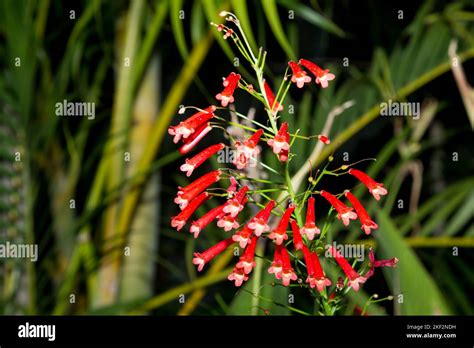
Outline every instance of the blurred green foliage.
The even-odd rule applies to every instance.
[[[473,302],[469,294],[474,285],[472,270],[474,241],[473,214],[473,160],[462,151],[462,165],[449,159],[460,149],[451,145],[464,137],[463,147],[472,147],[472,132],[457,92],[436,93],[451,81],[448,48],[452,39],[457,39],[459,62],[471,67],[474,54],[474,11],[467,0],[445,5],[429,0],[421,2],[407,25],[385,44],[375,43],[362,61],[347,54],[352,63],[345,67],[342,57],[329,58],[331,40],[349,45],[358,33],[352,33],[339,12],[355,9],[344,1],[310,1],[180,0],[101,2],[97,0],[68,4],[58,1],[0,1],[0,139],[0,242],[37,243],[41,251],[37,264],[10,259],[0,260],[0,311],[5,314],[22,313],[28,314],[137,313],[175,314],[182,310],[177,300],[180,293],[191,297],[184,314],[313,314],[313,304],[308,297],[287,306],[288,289],[273,285],[266,273],[267,259],[261,259],[263,271],[238,291],[224,281],[232,255],[225,255],[203,276],[197,276],[191,264],[192,252],[221,238],[220,231],[208,231],[209,239],[195,241],[191,236],[173,231],[168,224],[172,211],[168,207],[179,179],[174,174],[182,158],[168,147],[167,128],[186,97],[199,104],[210,102],[218,84],[200,71],[213,76],[216,63],[226,71],[234,68],[234,49],[207,23],[220,21],[219,11],[229,8],[238,15],[253,47],[267,46],[272,57],[267,73],[277,83],[288,59],[304,56],[322,58],[338,77],[337,82],[318,92],[313,88],[290,95],[287,104],[294,106],[295,114],[287,107],[281,116],[306,135],[322,133],[331,111],[351,99],[355,103],[336,117],[330,131],[332,142],[311,164],[321,166],[331,154],[340,163],[346,148],[351,150],[351,162],[375,156],[366,171],[386,184],[391,194],[380,205],[370,204],[368,212],[377,217],[380,228],[375,239],[362,240],[377,247],[383,256],[401,258],[399,269],[387,271],[359,293],[351,293],[345,314],[364,305],[377,288],[395,296],[393,305],[370,304],[369,314],[473,314]],[[138,272],[134,267],[124,268],[123,247],[133,238],[142,234],[149,236],[139,242],[154,247],[133,246],[132,252],[141,254],[138,260],[149,267],[141,280],[153,290],[145,295],[139,292],[124,299],[122,293],[134,294],[129,272]],[[388,99],[405,101],[411,98],[423,103],[421,121],[384,119],[379,117],[380,103]],[[98,108],[94,121],[55,117],[55,104],[64,100],[94,102]],[[159,84],[159,95],[148,95],[148,110],[159,110],[142,128],[134,111],[141,86],[150,78]],[[294,172],[307,167],[315,142],[295,142]],[[329,234],[349,242],[359,239],[360,231],[354,224],[347,232],[335,223]],[[146,226],[146,218],[137,211],[155,199],[156,225]],[[123,161],[124,152],[136,144],[140,154],[130,165]],[[387,29],[371,15],[377,33]],[[384,6],[368,1],[365,5],[374,12]],[[439,117],[444,113],[459,115],[454,122]],[[132,229],[140,219],[146,231]],[[149,180],[157,180],[151,199]],[[244,65],[237,69],[252,82]],[[271,155],[263,161],[271,166],[276,158]],[[371,32],[365,32],[364,41],[371,41]],[[130,66],[124,65],[124,58],[133,58]],[[159,68],[148,69],[153,59]],[[296,20],[286,20],[291,11]],[[406,205],[399,209],[400,196]],[[366,191],[357,187],[359,197]],[[397,302],[400,293],[405,302]],[[349,51],[356,55],[357,46]]]

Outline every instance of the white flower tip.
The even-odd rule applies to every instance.
[[[226,11],[221,11],[219,14],[220,17],[224,17],[229,13]]]

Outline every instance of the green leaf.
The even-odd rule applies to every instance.
[[[207,23],[205,23],[204,15],[202,5],[199,1],[195,1],[192,8],[191,19],[191,38],[193,45],[200,41],[205,32],[204,27],[205,25],[207,30]]]
[[[180,17],[180,12],[183,8],[183,0],[174,0],[170,2],[170,15],[171,23],[175,40],[179,51],[181,56],[182,56],[183,60],[187,58],[189,54],[184,33],[183,21]]]
[[[338,26],[334,22],[320,14],[311,8],[307,6],[297,2],[289,0],[278,0],[278,3],[293,11],[297,16],[318,27],[326,31],[336,35],[340,37],[346,37],[346,33]]]
[[[461,228],[467,224],[470,219],[472,219],[473,214],[474,200],[474,192],[471,191],[469,196],[459,209],[451,219],[448,224],[444,231],[444,235],[453,235],[457,233]]]
[[[465,196],[470,192],[468,191],[462,191],[457,195],[453,197],[448,201],[443,202],[439,209],[435,209],[429,219],[425,221],[419,235],[425,236],[429,235],[436,227],[438,225],[446,221],[448,216],[452,214],[452,212],[464,205],[464,200]]]
[[[406,245],[396,227],[391,220],[389,216],[380,209],[377,214],[378,218],[379,228],[376,238],[380,249],[377,254],[379,258],[389,258],[396,257],[399,259],[399,263],[395,269],[385,268],[384,271],[386,280],[395,298],[394,302],[395,306],[395,313],[402,315],[447,315],[452,313],[435,282],[412,249]],[[403,302],[400,303],[398,295],[403,295]]]
[[[261,2],[263,8],[267,19],[269,23],[274,35],[282,48],[290,59],[295,59],[295,54],[287,37],[283,29],[283,27],[278,14],[277,6],[275,0],[266,0]]]
[[[470,178],[469,178],[452,184],[441,192],[435,196],[430,198],[420,206],[416,213],[409,216],[403,223],[399,229],[401,234],[406,234],[410,229],[413,224],[422,220],[426,216],[427,216],[432,212],[439,206],[443,204],[443,202],[448,201],[462,192],[469,191],[474,181]]]

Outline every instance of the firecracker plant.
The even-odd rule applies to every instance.
[[[288,122],[280,122],[279,114],[284,108],[285,98],[290,87],[302,88],[313,81],[323,89],[336,77],[333,73],[306,59],[290,61],[275,95],[264,76],[266,53],[261,47],[256,55],[250,47],[237,17],[232,13],[224,11],[220,14],[225,20],[226,24],[211,23],[226,39],[230,39],[253,69],[258,85],[254,86],[244,80],[240,74],[231,71],[223,80],[223,89],[215,96],[220,106],[211,105],[203,109],[189,106],[179,108],[179,115],[191,109],[198,112],[168,129],[175,143],[181,142],[180,153],[189,154],[212,129],[223,130],[231,141],[229,145],[219,143],[206,148],[186,159],[179,169],[188,177],[192,177],[193,171],[214,155],[227,149],[233,151],[231,168],[219,168],[193,180],[188,186],[179,187],[175,201],[181,211],[171,219],[171,226],[179,231],[185,228],[196,238],[214,222],[228,234],[226,238],[206,250],[194,253],[193,261],[199,272],[218,255],[231,246],[241,248],[240,256],[228,278],[238,287],[248,280],[256,265],[255,256],[268,260],[268,271],[284,286],[306,287],[317,302],[320,315],[334,315],[343,303],[342,298],[351,289],[357,291],[373,275],[376,268],[385,266],[394,267],[398,259],[376,260],[373,249],[368,250],[369,261],[363,264],[351,263],[332,245],[326,245],[327,233],[332,223],[341,223],[345,226],[358,219],[364,233],[368,235],[378,227],[359,200],[348,190],[338,194],[329,192],[318,185],[324,175],[340,176],[347,175],[353,176],[365,186],[377,201],[387,194],[387,189],[362,171],[355,168],[356,163],[341,166],[330,170],[331,161],[313,177],[308,178],[309,185],[300,192],[295,192],[290,175],[289,166],[293,156],[299,155],[291,152],[293,141],[319,141],[326,145],[331,142],[326,134],[304,136]],[[237,89],[243,90],[259,101],[269,120],[265,125],[228,107],[235,102]],[[345,277],[331,279],[322,267],[321,258],[339,265]],[[219,200],[223,197],[227,200],[201,216],[195,216],[196,209],[209,199]],[[329,213],[324,225],[321,229],[316,218],[316,198],[319,204],[330,204]],[[274,153],[281,165],[277,168],[272,168],[261,161],[261,152],[266,148]],[[284,185],[252,176],[256,168],[261,172],[270,171],[283,179]],[[272,243],[273,255],[256,255],[256,246],[266,240]],[[224,117],[224,113],[237,115],[254,126],[249,127]],[[246,135],[238,140],[230,134],[227,127],[238,127]],[[227,188],[210,187],[220,181],[228,181]],[[240,219],[246,206],[251,218],[246,220]],[[330,218],[334,211],[339,222]],[[275,194],[277,198],[272,199],[268,194]]]

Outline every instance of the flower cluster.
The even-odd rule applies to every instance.
[[[204,229],[213,222],[229,236],[203,252],[194,253],[193,262],[201,272],[205,265],[229,247],[239,247],[244,250],[239,253],[240,257],[228,279],[240,286],[249,279],[249,275],[256,266],[255,256],[258,244],[266,240],[274,244],[273,259],[268,271],[286,287],[303,275],[308,287],[321,292],[333,284],[324,271],[316,247],[316,242],[323,243],[325,230],[316,225],[316,197],[322,197],[321,202],[327,201],[345,227],[353,220],[358,219],[365,234],[369,234],[378,227],[359,200],[348,190],[338,195],[324,190],[316,191],[314,186],[297,196],[292,192],[291,180],[287,181],[287,203],[259,194],[258,179],[255,183],[247,174],[248,165],[262,150],[258,142],[266,143],[285,169],[291,159],[291,138],[296,138],[298,132],[292,132],[287,122],[281,122],[278,128],[278,113],[284,110],[283,102],[284,96],[279,92],[285,88],[280,87],[276,97],[263,76],[260,64],[262,52],[254,60],[249,48],[243,45],[236,32],[221,23],[216,28],[224,33],[224,39],[232,38],[251,63],[258,75],[260,91],[245,82],[241,75],[233,72],[223,79],[223,90],[215,96],[223,108],[234,102],[236,89],[242,89],[263,102],[271,127],[267,127],[258,123],[256,128],[245,127],[251,134],[234,141],[231,146],[237,155],[232,162],[237,169],[221,168],[203,175],[184,187],[179,187],[175,201],[181,212],[172,218],[171,225],[179,231],[189,222],[189,231],[196,239]],[[199,109],[195,114],[168,130],[175,143],[182,142],[181,153],[186,154],[211,130],[216,122],[220,120],[225,122],[225,118],[215,115],[217,107],[212,105],[204,109]],[[385,266],[394,267],[398,260],[376,260],[372,249],[369,253],[369,270],[363,274],[355,270],[342,254],[330,246],[329,253],[346,276],[346,285],[356,291],[374,272],[375,268]],[[291,60],[288,64],[292,74],[288,84],[294,83],[299,89],[313,80],[307,73],[314,75],[315,83],[326,89],[329,81],[335,80],[335,75],[306,59],[300,59],[297,63]],[[359,180],[377,200],[388,192],[385,188],[362,171],[355,169],[351,166],[342,166],[337,175],[348,174]],[[226,145],[219,143],[210,146],[185,161],[180,168],[189,178],[194,170],[215,154],[224,149]],[[207,200],[225,196],[226,200],[195,220],[191,219],[196,210]],[[253,216],[244,222],[241,217],[248,202],[253,210]],[[216,183],[222,184],[222,180],[230,182],[224,194],[219,193],[219,188],[209,188]],[[330,144],[329,137],[322,135],[315,135],[304,139],[318,138],[324,144]],[[235,15],[225,12],[226,20],[235,23],[241,30]],[[304,222],[300,215],[303,207],[307,208]],[[296,268],[297,263],[304,265],[306,272],[302,274],[301,267]],[[341,200],[347,198],[349,206]],[[265,205],[259,202],[266,200]]]

